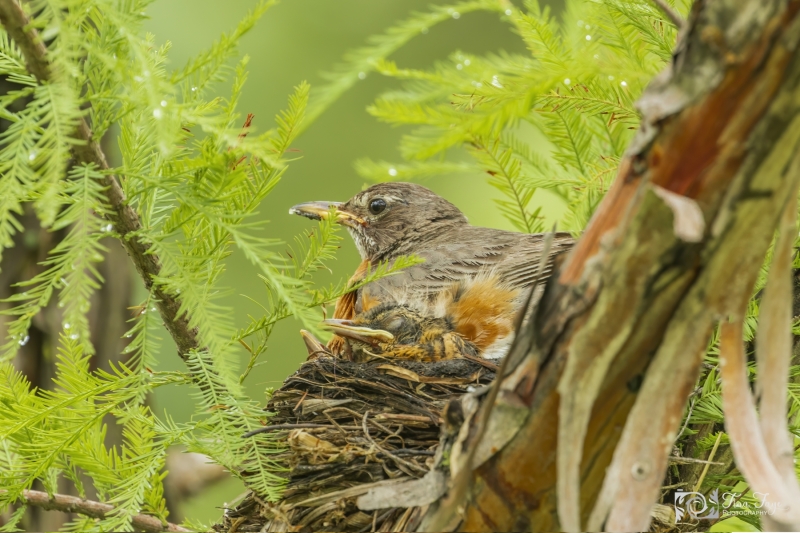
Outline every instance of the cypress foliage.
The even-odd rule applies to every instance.
[[[370,180],[412,180],[456,172],[480,172],[501,194],[497,207],[520,232],[544,231],[535,192],[545,188],[564,200],[566,213],[559,225],[579,234],[616,173],[617,165],[639,122],[634,102],[651,79],[669,62],[678,30],[653,4],[643,0],[569,0],[558,18],[532,0],[519,9],[506,0],[467,0],[416,13],[349,54],[317,90],[299,83],[271,130],[244,129],[235,107],[248,74],[246,56],[232,66],[240,39],[273,3],[261,1],[235,28],[177,70],[166,67],[169,45],[159,47],[141,29],[148,0],[33,0],[24,6],[48,50],[46,80],[32,72],[19,43],[0,30],[0,73],[19,88],[0,96],[1,117],[12,124],[0,138],[0,253],[12,245],[23,206],[32,204],[42,225],[67,235],[42,263],[42,272],[24,283],[7,303],[7,339],[3,339],[0,372],[0,512],[4,511],[38,480],[52,493],[59,478],[67,478],[82,496],[87,475],[101,500],[116,507],[105,519],[79,519],[71,529],[130,530],[132,517],[143,512],[167,521],[162,484],[166,448],[178,442],[211,457],[268,500],[280,498],[283,470],[269,457],[282,449],[266,432],[245,440],[242,434],[265,423],[267,416],[240,386],[263,352],[276,322],[294,316],[312,330],[317,322],[316,308],[344,293],[345,284],[315,289],[308,277],[332,258],[339,241],[335,225],[322,221],[309,237],[299,237],[289,260],[276,252],[278,242],[253,215],[292,162],[285,156],[294,141],[330,104],[372,70],[401,81],[399,87],[378,97],[368,112],[391,125],[415,125],[398,143],[403,162],[358,160],[355,170]],[[128,361],[107,372],[88,368],[92,352],[87,315],[92,295],[103,282],[96,268],[107,236],[139,242],[160,260],[160,271],[145,281],[151,289],[131,323]],[[386,58],[410,40],[441,22],[480,10],[495,12],[524,42],[530,53],[473,55],[457,51],[428,70],[404,69]],[[34,391],[10,361],[25,342],[33,317],[54,298],[64,312],[54,389]],[[230,311],[218,302],[225,261],[235,248],[242,251],[257,271],[269,293],[264,315],[245,325],[232,324]],[[170,350],[157,354],[155,340],[164,335],[161,315],[168,298],[196,336],[196,346],[184,353],[185,372],[150,371],[156,360],[175,356]],[[715,337],[683,437],[691,437],[697,424],[722,425]],[[196,388],[197,415],[187,424],[177,424],[166,414],[158,417],[143,404],[148,392],[167,383]],[[76,134],[82,120],[91,125],[93,139],[99,139],[114,125],[122,158],[118,167],[106,169],[73,156],[87,141]],[[116,177],[142,227],[123,236],[110,220],[108,180]],[[103,443],[106,414],[125,426],[122,446],[108,448]],[[364,283],[416,262],[409,258],[374,269]],[[232,362],[240,342],[250,350],[250,361],[241,374]],[[790,389],[795,432],[800,414],[800,389]],[[741,479],[729,474],[718,482],[744,493]],[[215,97],[215,84],[232,78],[231,94]],[[694,449],[712,446],[716,436],[693,443]],[[22,516],[22,508],[4,528],[12,531]],[[754,325],[759,309],[754,299],[748,323]],[[677,12],[688,12],[688,0],[675,1]],[[11,105],[22,100],[29,102],[18,111]]]
[[[264,350],[274,323],[293,316],[313,331],[318,323],[318,307],[345,293],[345,283],[315,290],[308,277],[332,257],[338,241],[335,224],[325,223],[301,238],[291,261],[275,251],[281,243],[255,217],[259,205],[281,179],[291,161],[285,155],[308,121],[309,84],[299,83],[272,128],[258,133],[235,109],[247,75],[247,56],[232,65],[239,40],[274,2],[259,2],[236,27],[175,71],[166,67],[170,44],[159,47],[141,29],[149,0],[44,0],[25,3],[30,40],[21,44],[0,30],[0,74],[19,87],[2,96],[2,117],[12,124],[0,137],[0,248],[11,247],[23,206],[32,204],[42,225],[51,231],[64,230],[67,236],[44,259],[41,273],[22,283],[8,300],[6,331],[0,362],[0,512],[19,499],[38,479],[52,495],[60,478],[69,479],[83,497],[87,475],[100,499],[115,509],[100,520],[85,518],[69,525],[71,529],[131,530],[133,516],[143,513],[167,520],[162,484],[167,446],[179,443],[214,459],[267,499],[277,499],[283,486],[282,468],[270,460],[268,450],[282,451],[267,435],[245,440],[241,435],[264,424],[267,416],[256,402],[243,394],[241,384]],[[131,321],[126,359],[108,372],[90,369],[89,358],[94,353],[87,319],[92,295],[104,282],[97,269],[107,237],[136,242],[146,252],[134,258],[150,292]],[[53,299],[63,311],[61,342],[52,390],[34,390],[11,362],[20,346],[25,345],[33,318]],[[231,322],[232,311],[219,303],[225,261],[235,248],[241,251],[257,271],[270,294],[265,316],[240,329]],[[148,392],[167,383],[194,387],[197,411],[191,422],[177,425],[167,414],[157,418],[144,403]],[[156,353],[171,304],[174,318],[186,322],[177,334],[169,328],[187,365],[184,372],[151,371],[157,361],[174,356],[171,349]],[[102,156],[86,161],[76,148],[94,144],[115,125],[121,158],[120,166],[106,169]],[[339,78],[319,95],[313,112],[318,115],[347,88]],[[104,443],[107,414],[123,427],[123,444],[108,448]],[[241,376],[237,375],[235,348],[252,337],[251,360]],[[48,51],[32,68],[25,47],[41,36]],[[364,283],[417,262],[410,258],[376,268]],[[138,221],[132,232],[113,215],[128,206]],[[232,80],[231,93],[225,97],[215,96],[217,83]],[[124,207],[109,192],[116,178],[125,196]],[[23,509],[16,511],[3,529],[15,530]],[[79,131],[84,120],[91,127],[91,139]],[[402,39],[385,47],[388,54],[403,43]],[[12,104],[25,99],[28,103],[15,112]]]

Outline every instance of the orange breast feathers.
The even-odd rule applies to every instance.
[[[349,320],[354,318],[356,305],[358,296],[357,291],[353,290],[344,294],[336,301],[333,318],[338,319],[345,319]],[[348,281],[347,286],[351,287],[363,279],[369,269],[370,263],[368,260],[363,260],[359,265],[355,273]],[[341,354],[345,345],[345,341],[341,336],[334,335],[328,343],[327,348],[334,354]]]
[[[343,295],[336,301],[333,318],[338,319],[352,319],[355,315],[355,310],[357,299],[357,291],[350,291]],[[363,279],[369,269],[370,263],[368,260],[363,260],[359,265],[356,271],[348,281],[346,286],[351,287]]]
[[[482,352],[496,341],[505,337],[512,333],[516,311],[515,300],[519,294],[519,290],[511,289],[505,286],[495,277],[480,277],[475,279],[461,282],[440,294],[437,300],[437,307],[453,322],[456,332],[472,343]]]

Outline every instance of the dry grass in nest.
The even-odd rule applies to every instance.
[[[489,384],[494,378],[493,365],[464,359],[427,363],[400,361],[378,361],[355,363],[333,358],[320,358],[306,362],[274,393],[266,408],[274,413],[267,430],[281,432],[287,442],[287,451],[276,458],[291,470],[282,501],[270,503],[251,493],[236,508],[228,509],[215,530],[232,532],[279,531],[408,531],[422,512],[419,508],[393,508],[365,511],[359,509],[355,501],[374,487],[423,477],[430,469],[439,443],[442,412],[448,402],[475,388]]]

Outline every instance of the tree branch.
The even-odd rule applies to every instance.
[[[671,21],[677,27],[679,31],[685,28],[686,22],[665,0],[651,0]]]
[[[756,395],[759,399],[759,423],[765,446],[773,463],[782,476],[787,488],[800,495],[794,464],[793,438],[788,426],[788,389],[792,352],[792,316],[793,278],[792,265],[795,252],[797,206],[795,202],[789,202],[786,207],[774,248],[773,258],[760,306],[758,332],[756,340],[756,359],[758,371],[756,385]],[[776,530],[787,525],[774,522],[774,517],[767,515],[762,518],[762,525],[765,530]],[[795,158],[790,171],[800,175],[800,153]],[[742,414],[733,412],[729,415],[734,418]],[[738,463],[740,457],[734,456]]]
[[[591,513],[590,528],[647,531],[689,393],[698,373],[711,330],[718,318],[745,309],[773,234],[788,203],[794,205],[799,177],[790,164],[800,147],[800,15],[800,0],[698,0],[670,66],[652,82],[638,103],[643,123],[620,165],[618,175],[579,241],[550,280],[530,322],[517,336],[529,340],[529,348],[494,384],[499,392],[493,405],[483,404],[452,450],[478,448],[475,465],[451,454],[450,472],[471,471],[468,495],[458,506],[444,500],[430,506],[418,530],[543,531],[584,529]],[[475,439],[483,411],[492,409],[492,425],[498,429]],[[758,485],[768,492],[775,478]]]
[[[41,82],[49,80],[51,75],[48,61],[45,59],[46,47],[38,35],[36,29],[29,27],[29,20],[18,4],[12,0],[3,0],[0,4],[0,21],[22,52],[25,59],[27,70]]]
[[[114,506],[96,501],[87,500],[72,496],[59,494],[54,494],[52,498],[45,492],[32,490],[24,490],[21,497],[27,505],[41,508],[45,510],[55,510],[68,513],[76,513],[95,518],[102,519],[114,510]],[[158,518],[147,515],[140,514],[132,516],[131,525],[135,528],[149,533],[172,532],[187,532],[192,531],[178,525],[170,523],[162,523]]]
[[[117,177],[107,172],[103,180],[107,204],[110,209],[107,216],[146,287],[157,299],[157,306],[166,327],[174,341],[182,358],[191,350],[200,348],[197,330],[190,327],[187,316],[179,315],[180,303],[176,298],[164,291],[162,287],[154,282],[162,269],[158,256],[150,252],[150,247],[139,235],[142,225],[137,213],[127,204],[125,195]],[[30,20],[15,0],[0,0],[0,21],[9,35],[13,38],[25,57],[27,68],[42,84],[51,80],[51,71],[46,48],[35,29],[30,26]],[[81,141],[73,147],[74,155],[81,164],[93,164],[103,171],[108,171],[109,167],[104,153],[85,119],[81,118],[75,133],[75,139]]]
[[[774,514],[767,515],[767,524],[773,530],[792,531],[800,527],[800,508],[796,507],[800,499],[800,491],[792,463],[789,473],[784,471],[785,462],[783,456],[774,456],[760,424],[750,389],[742,338],[742,317],[734,317],[735,323],[722,323],[720,337],[720,362],[725,423],[738,469],[743,473],[753,492],[765,494],[764,499],[774,505]],[[785,386],[785,383],[775,383],[776,387]]]

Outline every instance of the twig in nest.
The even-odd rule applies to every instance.
[[[322,413],[343,435],[347,436],[347,432],[342,428],[328,412],[329,409],[322,412]]]
[[[462,354],[462,357],[469,360],[479,364],[484,367],[496,373],[499,369],[499,366],[486,359],[468,354]]]
[[[247,438],[258,434],[273,431],[291,429],[323,428],[330,427],[326,424],[306,423],[299,423],[295,424],[283,424],[267,426],[253,430],[244,434],[242,438]]]
[[[378,531],[377,526],[378,523],[381,523],[393,513],[395,512],[395,509],[390,509],[379,516],[377,514],[378,511],[376,510],[373,516],[373,520],[371,524],[366,526],[359,531],[359,533],[365,533],[369,531],[374,532]]]
[[[305,391],[302,397],[298,402],[293,409],[293,411],[297,411],[301,406],[303,402],[307,396],[308,395],[308,391]]]
[[[27,505],[41,508],[47,510],[56,510],[68,513],[78,513],[89,517],[102,519],[114,510],[114,506],[109,504],[79,498],[74,496],[55,494],[51,497],[46,492],[31,490],[24,490],[21,497]],[[178,525],[170,523],[162,523],[157,517],[139,514],[131,517],[131,524],[134,529],[141,530],[149,533],[168,532],[185,532],[192,531]]]
[[[373,418],[368,421],[382,431],[386,433],[390,436],[397,436],[398,431],[393,431],[381,424]],[[357,420],[363,416],[359,413],[346,407],[338,406],[327,409],[326,412],[337,410],[342,410],[347,412],[353,415],[356,420]]]
[[[423,473],[427,473],[427,470],[420,467],[415,464],[398,457],[381,447],[371,436],[368,430],[367,422],[369,413],[368,409],[364,414],[362,420],[362,425],[363,431],[366,437],[371,444],[376,447],[377,450],[383,453],[394,461],[400,466],[401,465],[416,471]]]

